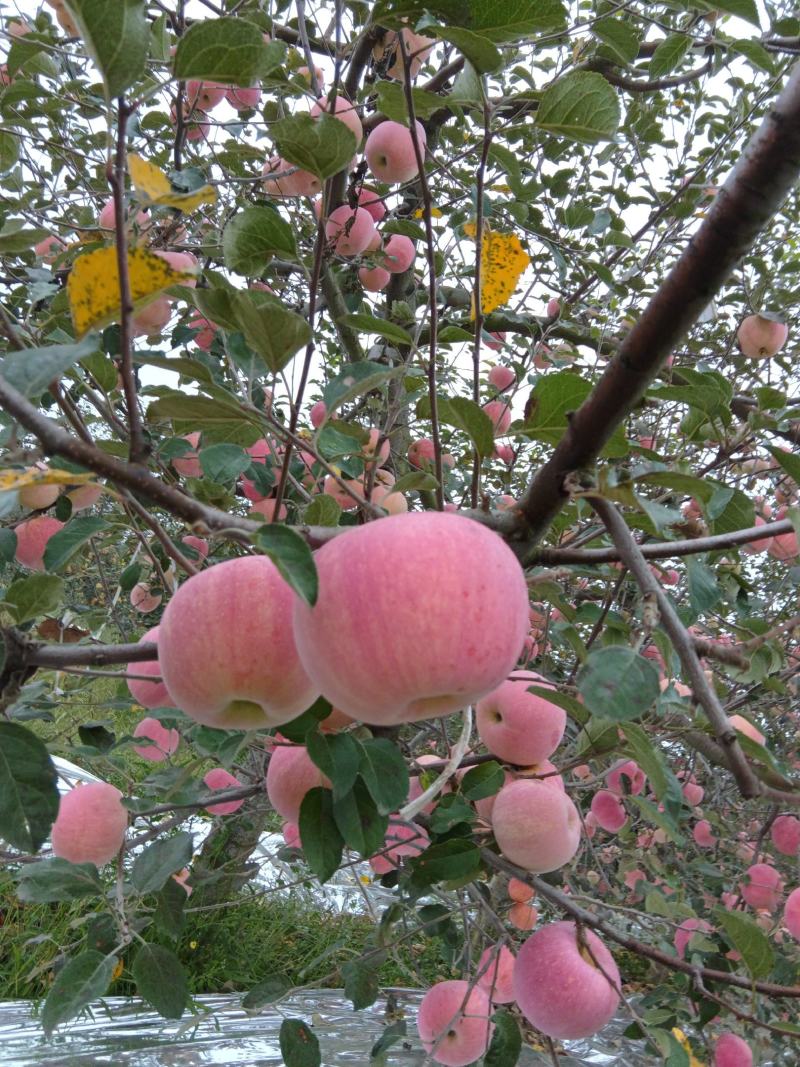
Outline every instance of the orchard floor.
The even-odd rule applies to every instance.
[[[284,1017],[300,1017],[312,1026],[320,1041],[323,1067],[367,1066],[370,1050],[386,1024],[386,999],[381,997],[371,1009],[355,1012],[337,990],[308,990],[281,1002],[281,1013],[271,1008],[252,1015],[241,1009],[239,995],[202,996],[195,999],[196,1026],[187,1012],[181,1022],[167,1022],[145,1009],[138,1000],[111,997],[97,1003],[82,1018],[64,1026],[52,1040],[44,1041],[29,1001],[0,1001],[0,1044],[3,1067],[167,1067],[212,1064],[218,1067],[282,1067],[277,1033]],[[590,1040],[568,1043],[568,1050],[559,1056],[560,1067],[652,1067],[652,1058],[620,1035],[628,1022],[621,1019]],[[422,1067],[426,1060],[413,1023],[421,993],[398,989],[393,995],[408,1024],[408,1037],[392,1046],[379,1062],[388,1067]],[[553,1063],[549,1055],[525,1049],[518,1067],[544,1067]]]

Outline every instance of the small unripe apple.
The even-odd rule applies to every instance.
[[[363,127],[355,105],[350,102],[339,91],[333,104],[327,96],[320,97],[312,107],[310,113],[314,119],[324,112],[338,119],[352,131],[356,139],[356,148],[360,145],[363,135]]]
[[[737,339],[743,355],[749,358],[761,359],[773,357],[782,349],[788,337],[788,326],[783,323],[756,314],[746,317],[742,322],[737,333]]]
[[[209,790],[229,790],[242,787],[242,783],[238,779],[223,768],[214,768],[205,775],[203,781]],[[212,815],[225,815],[234,813],[241,808],[244,803],[244,799],[210,805],[205,809]]]
[[[159,657],[166,686],[178,706],[195,721],[221,729],[252,729],[278,725],[299,716],[320,693],[306,674],[298,658],[290,624],[294,594],[269,558],[246,555],[206,568],[184,582],[170,600],[163,615],[159,632]],[[243,632],[242,619],[248,622]]]
[[[64,523],[52,517],[45,515],[40,515],[29,519],[19,524],[15,528],[17,543],[15,558],[19,564],[30,569],[40,571],[44,570],[44,554],[50,538],[64,528]]]
[[[603,1028],[613,1016],[619,1004],[620,975],[612,955],[593,931],[585,928],[579,932],[574,922],[562,921],[549,924],[532,934],[524,943],[518,953],[513,982],[516,1001],[522,1013],[533,1026],[550,1037],[560,1039],[576,1039],[591,1036]]]
[[[128,814],[121,802],[122,794],[117,788],[106,783],[79,784],[60,798],[58,815],[52,828],[51,839],[54,855],[73,863],[91,863],[101,866],[111,861],[119,851],[124,841],[128,823]]]
[[[435,1063],[450,1067],[467,1067],[487,1051],[495,1026],[490,1020],[492,1010],[489,998],[484,990],[477,986],[470,989],[467,981],[452,980],[437,983],[428,990],[420,1004],[417,1019],[417,1027],[423,1046]]]
[[[180,743],[180,735],[177,729],[169,729],[163,726],[158,719],[147,717],[139,722],[133,732],[133,737],[148,739],[154,743],[144,746],[134,746],[134,752],[143,759],[153,762],[160,762],[165,760],[176,751]]]
[[[417,176],[419,171],[412,135],[409,128],[398,122],[387,120],[372,130],[367,139],[364,152],[367,163],[373,175],[381,181],[391,184],[407,182]],[[417,120],[416,125],[417,138],[421,153],[424,157],[426,138],[424,127]]]
[[[313,608],[298,600],[295,606],[294,625],[298,651],[307,671],[329,701],[363,722],[379,726],[446,715],[482,698],[511,672],[527,631],[528,593],[517,558],[497,535],[472,520],[446,513],[414,512],[356,526],[324,545],[315,554],[319,579],[319,598]],[[392,635],[388,643],[375,641],[378,634]]]
[[[326,236],[337,254],[348,257],[363,253],[374,235],[374,221],[369,212],[363,208],[352,209],[347,205],[343,205],[333,210],[326,223],[325,230]]]
[[[384,247],[385,259],[384,263],[385,269],[391,273],[402,273],[410,268],[414,261],[415,255],[415,246],[412,240],[403,234],[391,234]]]

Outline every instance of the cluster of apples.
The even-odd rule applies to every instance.
[[[42,514],[36,514],[18,523],[15,530],[17,542],[15,554],[16,562],[30,570],[44,571],[44,554],[50,539],[64,527],[64,523],[53,516]],[[21,487],[18,493],[18,502],[21,507],[34,512],[44,511],[56,503],[64,487],[58,484],[34,483]],[[70,501],[73,513],[92,507],[103,493],[103,486],[97,483],[88,483],[66,491],[66,496]],[[39,464],[25,473],[47,472],[46,464]]]

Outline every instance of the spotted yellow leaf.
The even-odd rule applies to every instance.
[[[96,476],[92,472],[76,473],[58,469],[52,469],[42,470],[34,468],[26,470],[8,470],[0,472],[0,492],[13,491],[32,485],[75,485],[84,484],[90,481]]]
[[[436,207],[431,207],[430,214],[432,218],[442,218],[443,214],[441,210]],[[425,213],[423,209],[419,208],[414,213],[414,217],[419,219],[423,218]]]
[[[516,234],[495,232],[486,227],[483,233],[481,249],[481,309],[483,314],[487,314],[508,301],[516,288],[520,277],[530,262],[530,258],[523,248]],[[472,230],[467,236],[474,236],[476,231],[475,223],[467,223],[464,227],[465,232]],[[475,318],[474,298],[470,317]]]
[[[139,199],[144,203],[175,208],[185,212],[193,211],[203,203],[215,203],[217,198],[216,189],[210,185],[205,185],[190,192],[178,192],[173,189],[166,174],[155,165],[135,154],[129,154],[128,159],[128,169]]]
[[[473,238],[475,238],[477,231],[477,226],[474,221],[470,221],[463,225],[463,231],[466,236]]]
[[[116,247],[109,246],[84,254],[76,259],[69,276],[67,290],[73,322],[77,336],[81,337],[91,329],[102,327],[119,319],[121,302]],[[175,270],[162,258],[142,248],[133,248],[128,251],[128,270],[131,294],[135,307],[143,306],[164,289],[194,277],[194,273]]]

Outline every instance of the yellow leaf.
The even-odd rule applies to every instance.
[[[530,262],[530,258],[523,248],[517,235],[512,233],[497,233],[486,227],[483,234],[481,250],[481,309],[483,314],[487,314],[508,301],[516,288],[520,277]],[[468,225],[475,232],[475,224],[469,223],[464,228],[466,233]],[[475,318],[474,298],[470,317]]]
[[[122,960],[119,960],[115,966],[110,980],[114,981],[118,979],[122,974],[124,970],[124,965]]]
[[[121,302],[116,247],[110,246],[87,253],[76,259],[69,276],[67,290],[73,322],[78,338],[91,329],[104,326],[119,319]],[[162,258],[142,248],[134,248],[128,251],[128,270],[131,294],[135,307],[143,306],[164,289],[194,277],[194,273],[175,270]]]
[[[174,191],[167,175],[156,166],[135,154],[129,154],[128,159],[128,167],[131,178],[139,198],[143,203],[177,208],[185,212],[193,211],[203,203],[215,203],[217,198],[216,188],[208,184],[192,191],[183,193]]]
[[[477,233],[477,224],[473,221],[463,224],[463,231],[466,236],[474,238]]]
[[[430,213],[432,218],[440,218],[444,216],[441,210],[435,207],[431,207]],[[424,209],[419,208],[414,213],[414,217],[420,219],[424,217]]]
[[[690,1063],[690,1067],[703,1067],[702,1063],[694,1056],[687,1038],[681,1029],[673,1026],[672,1033],[689,1057]]]
[[[58,469],[39,470],[34,468],[27,470],[8,470],[0,472],[0,492],[13,491],[32,485],[75,485],[84,484],[93,480],[95,475],[90,472],[80,474]]]

